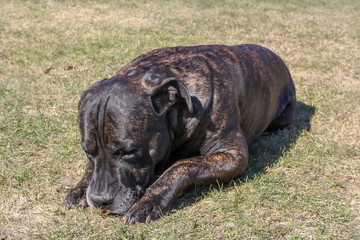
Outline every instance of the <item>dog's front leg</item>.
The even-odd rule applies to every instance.
[[[146,191],[143,197],[130,208],[123,218],[125,223],[146,222],[158,219],[165,211],[169,209],[171,203],[181,191],[191,184],[209,183],[219,181],[223,182],[228,181],[241,174],[245,173],[248,161],[248,150],[247,145],[241,132],[236,133],[226,139],[218,140],[217,149],[208,155],[194,157],[186,159],[180,160],[173,165],[162,174]],[[226,140],[238,140],[230,143]]]
[[[65,208],[69,209],[71,208],[75,208],[81,206],[86,206],[86,192],[87,188],[89,185],[92,178],[94,167],[93,162],[89,160],[88,161],[86,165],[85,172],[82,178],[78,184],[72,189],[70,191],[65,198],[64,202]]]

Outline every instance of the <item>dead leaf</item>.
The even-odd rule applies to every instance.
[[[55,69],[52,67],[48,68],[44,71],[44,74],[49,74],[52,69]]]
[[[74,68],[74,66],[69,65],[67,66],[62,67],[65,69],[63,70],[73,70]]]

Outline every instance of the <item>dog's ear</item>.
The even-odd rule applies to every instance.
[[[189,112],[192,114],[193,112],[193,107],[190,95],[187,88],[182,81],[172,77],[168,78],[161,78],[155,73],[148,72],[144,75],[142,79],[142,83],[146,88],[146,94],[150,96],[152,105],[155,113],[161,115],[168,111],[173,105],[185,103]]]

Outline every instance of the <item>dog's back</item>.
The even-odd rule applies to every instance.
[[[124,67],[118,73],[119,78],[138,71],[145,72],[149,71],[157,73],[160,77],[176,77],[185,83],[191,96],[196,97],[206,112],[216,113],[220,111],[224,113],[211,116],[215,122],[227,121],[228,115],[239,115],[240,126],[249,144],[268,128],[272,130],[289,124],[293,117],[295,108],[295,87],[287,67],[280,57],[268,49],[257,45],[244,44],[232,46],[214,45],[208,45],[184,47],[171,47],[154,50],[140,56]],[[286,108],[286,118],[272,124],[274,120],[278,119]],[[267,104],[274,101],[278,104]]]

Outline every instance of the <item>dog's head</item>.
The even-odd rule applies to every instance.
[[[162,78],[152,72],[144,74],[129,74],[126,78],[115,77],[98,82],[83,93],[78,105],[79,117],[79,123],[82,139],[81,145],[88,158],[94,165],[93,177],[87,190],[86,196],[88,204],[94,207],[101,207],[115,214],[124,214],[144,193],[147,187],[153,182],[155,165],[168,157],[170,152],[172,139],[171,128],[177,125],[178,118],[169,116],[177,116],[180,109],[190,114],[193,110],[190,96],[186,87],[180,80],[173,78]]]

